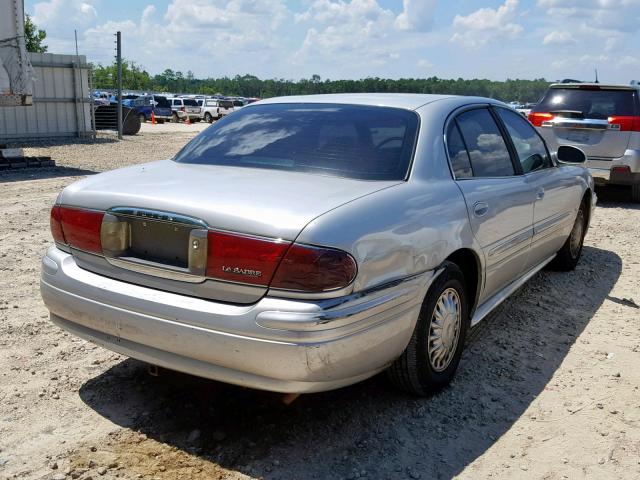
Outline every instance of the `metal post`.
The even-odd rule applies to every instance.
[[[121,33],[119,30],[116,35],[117,39],[116,41],[117,45],[117,58],[116,56],[117,64],[117,119],[118,139],[123,139],[123,126],[122,103],[122,67],[121,44]]]
[[[81,130],[83,138],[86,135],[86,128],[85,105],[86,99],[84,93],[84,89],[83,74],[85,65],[80,62],[78,47],[77,30],[74,30],[75,41],[76,59],[76,63],[78,67],[80,90],[80,96],[81,100],[80,102],[82,127]],[[79,135],[80,137],[80,130]]]

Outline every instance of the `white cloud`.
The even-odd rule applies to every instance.
[[[395,21],[395,26],[401,30],[427,31],[432,27],[437,0],[403,0],[403,10],[398,16]]]
[[[282,0],[173,0],[164,11],[158,11],[154,5],[146,6],[138,19],[97,23],[85,30],[83,45],[97,62],[111,63],[113,51],[113,34],[119,29],[123,35],[123,53],[126,58],[132,59],[154,71],[161,71],[167,68],[184,71],[191,70],[200,75],[220,74],[222,64],[227,75],[230,69],[241,68],[248,72],[252,71],[251,64],[260,65],[264,62],[273,61],[274,53],[283,51],[279,29],[290,14]]]
[[[451,40],[464,46],[473,48],[482,46],[495,40],[502,38],[513,39],[518,37],[523,32],[523,27],[519,24],[514,22],[516,17],[519,0],[505,0],[505,3],[496,9],[490,8],[481,8],[466,16],[456,15],[453,21],[453,27],[455,32]]]
[[[434,65],[429,60],[425,59],[421,59],[417,61],[417,66],[421,68],[432,68]]]
[[[322,58],[326,60],[349,57],[356,63],[371,62],[375,65],[382,65],[398,54],[389,47],[391,42],[390,33],[393,29],[395,17],[392,11],[383,8],[374,0],[315,0],[307,10],[296,15],[296,22],[310,24],[301,48],[296,52],[295,58],[297,62],[304,62],[311,58]]]
[[[36,24],[47,29],[57,29],[63,26],[85,26],[97,17],[97,12],[94,6],[90,3],[79,0],[53,0],[36,3],[33,8],[34,12],[33,19]]]
[[[562,45],[575,44],[576,42],[570,33],[566,31],[562,31],[554,30],[545,36],[542,43],[545,45]]]
[[[97,16],[97,12],[92,0],[51,0],[38,2],[33,5],[32,12],[33,21],[39,28],[44,29],[47,33],[45,44],[49,47],[49,51],[59,53],[70,53],[74,51],[74,29],[80,32],[95,23]]]
[[[625,32],[636,32],[640,30],[640,0],[537,0],[537,6],[545,10],[549,17],[558,21],[567,29],[598,30]]]

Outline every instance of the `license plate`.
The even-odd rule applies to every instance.
[[[589,132],[579,131],[571,131],[567,133],[566,139],[573,142],[582,143],[587,143],[589,140],[590,136]]]

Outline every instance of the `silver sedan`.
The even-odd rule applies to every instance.
[[[466,332],[545,265],[566,271],[576,267],[596,199],[582,151],[565,145],[553,153],[527,120],[500,102],[484,98],[398,94],[352,94],[277,98],[251,104],[203,131],[171,159],[106,172],[74,183],[60,193],[50,215],[54,242],[42,260],[41,292],[54,323],[75,334],[114,351],[152,364],[234,384],[274,391],[300,393],[332,389],[351,384],[386,370],[393,383],[414,394],[426,394],[447,385],[458,366]]]

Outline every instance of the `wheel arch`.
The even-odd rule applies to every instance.
[[[469,248],[462,248],[455,251],[448,256],[446,260],[457,265],[463,273],[465,280],[465,285],[470,302],[468,306],[469,314],[472,317],[479,298],[481,282],[482,282],[481,265],[479,258],[475,251]]]

